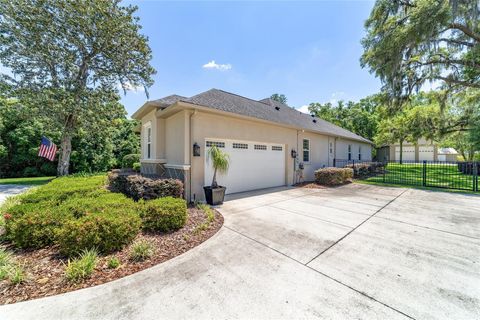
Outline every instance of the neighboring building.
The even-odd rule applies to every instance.
[[[334,159],[371,160],[371,141],[323,120],[300,112],[286,105],[268,98],[258,101],[216,89],[212,89],[189,98],[173,95],[157,100],[146,102],[132,117],[141,121],[141,173],[180,178],[185,184],[186,200],[204,200],[203,186],[210,185],[213,173],[209,160],[205,156],[205,149],[213,145],[220,147],[230,155],[230,167],[227,174],[218,176],[218,183],[227,187],[227,193],[232,193],[291,184],[295,182],[295,168],[299,161],[304,163],[304,180],[314,180],[314,170],[327,166],[333,166]],[[291,157],[293,151],[297,153],[297,162]]]
[[[439,148],[433,141],[429,141],[421,137],[416,144],[408,142],[403,142],[402,159],[404,161],[415,161],[420,162],[425,160],[428,161],[457,161],[458,152],[452,148]],[[377,149],[377,161],[400,161],[400,144],[398,143],[388,146],[384,146]]]

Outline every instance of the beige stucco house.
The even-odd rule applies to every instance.
[[[439,148],[437,144],[433,141],[421,138],[416,143],[406,142],[403,143],[402,152],[402,161],[414,161],[416,162],[427,161],[453,162],[457,161],[458,154],[456,150],[452,148]],[[379,161],[400,161],[400,143],[390,145],[377,149],[377,157]]]
[[[300,162],[304,164],[304,180],[314,180],[314,171],[323,167],[332,166],[335,158],[367,161],[371,160],[371,141],[321,119],[300,112],[286,105],[270,99],[265,99],[258,101],[216,89],[212,89],[189,98],[176,95],[172,95],[158,100],[147,101],[132,117],[141,121],[141,173],[177,178],[185,183],[185,198],[191,201],[204,199],[203,186],[210,185],[213,172],[205,151],[214,144],[230,155],[230,166],[228,174],[218,176],[218,183],[227,187],[226,194],[291,184],[296,182],[296,170]],[[291,156],[294,151],[297,155],[296,160]]]

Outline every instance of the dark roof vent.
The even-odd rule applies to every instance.
[[[310,114],[312,118],[313,117],[316,116],[314,114]]]
[[[276,106],[275,107],[276,110],[280,110],[280,107]]]
[[[317,123],[317,120],[315,119],[314,118],[313,123]]]

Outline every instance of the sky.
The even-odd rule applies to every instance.
[[[359,60],[363,50],[360,42],[365,33],[363,25],[373,7],[374,1],[337,1],[282,2],[264,1],[233,2],[228,1],[198,2],[148,1],[128,1],[124,4],[133,4],[139,7],[137,14],[143,27],[141,32],[148,37],[153,54],[152,66],[158,71],[154,77],[155,83],[149,90],[150,100],[158,99],[171,94],[177,94],[189,97],[212,88],[221,89],[254,99],[262,99],[274,93],[286,94],[288,105],[305,110],[310,102],[335,102],[339,100],[357,100],[379,91],[381,82],[366,70],[361,68]],[[130,116],[148,99],[142,89],[128,91],[121,99]]]

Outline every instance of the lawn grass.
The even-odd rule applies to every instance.
[[[50,177],[35,177],[15,178],[8,178],[0,179],[0,184],[4,184],[29,185],[41,185],[45,184],[49,182],[56,177],[52,176],[48,176]]]
[[[427,163],[426,168],[426,185],[423,184],[423,164],[419,163],[406,163],[402,164],[396,163],[389,163],[386,168],[385,176],[381,174],[357,182],[369,184],[394,185],[402,185],[410,187],[415,187],[423,189],[436,189],[440,188],[446,191],[450,191],[473,192],[473,176],[465,174],[459,171],[456,164],[440,163]]]

